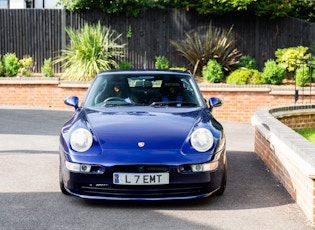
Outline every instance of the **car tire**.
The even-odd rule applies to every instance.
[[[59,168],[59,184],[61,192],[65,195],[70,195],[68,191],[66,190],[64,185],[62,173],[61,166]]]
[[[214,193],[214,195],[219,196],[223,195],[226,187],[227,177],[227,164],[225,164],[224,169],[224,170],[223,174],[220,188]]]

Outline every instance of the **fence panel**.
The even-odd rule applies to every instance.
[[[121,43],[127,43],[128,50],[124,59],[132,63],[133,68],[154,68],[156,56],[162,55],[167,57],[172,67],[182,67],[191,68],[188,63],[170,44],[170,40],[185,39],[185,32],[190,33],[195,30],[201,32],[208,28],[210,20],[214,26],[228,29],[233,25],[233,32],[237,42],[236,46],[242,53],[256,58],[259,68],[262,69],[265,61],[274,57],[275,49],[300,45],[312,47],[315,37],[315,24],[288,17],[272,20],[245,14],[232,14],[220,16],[200,15],[194,12],[188,12],[176,9],[162,10],[155,9],[151,10],[143,10],[138,17],[127,17],[123,15],[109,15],[97,10],[73,13],[58,9],[19,9],[15,10],[0,9],[0,55],[10,52],[15,52],[20,59],[25,55],[30,55],[35,60],[35,72],[40,72],[45,58],[55,58],[69,41],[66,37],[64,26],[80,29],[85,23],[94,24],[99,21],[104,25],[108,26],[122,34]],[[56,72],[62,72],[60,65],[54,67]],[[131,37],[127,38],[128,29],[131,33]]]

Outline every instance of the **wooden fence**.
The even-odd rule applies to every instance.
[[[155,56],[163,55],[167,57],[172,67],[189,67],[187,62],[170,44],[170,40],[185,39],[185,32],[191,32],[195,30],[200,32],[205,31],[211,21],[214,26],[228,29],[233,25],[233,32],[237,42],[236,46],[242,53],[256,58],[260,70],[267,59],[274,58],[275,49],[301,45],[312,47],[315,40],[315,24],[309,23],[289,17],[272,20],[244,14],[234,14],[218,16],[205,15],[173,9],[165,10],[143,10],[138,17],[127,17],[123,15],[109,15],[99,11],[85,11],[74,13],[58,9],[22,9],[14,10],[0,9],[0,55],[10,52],[15,52],[20,59],[25,55],[30,55],[35,61],[35,72],[39,72],[45,58],[56,57],[68,42],[64,27],[71,27],[79,29],[86,23],[94,24],[100,21],[103,25],[110,26],[119,33],[123,34],[121,42],[126,43],[128,48],[125,60],[131,62],[134,68],[154,68]],[[61,67],[57,64],[54,71],[61,72]],[[128,31],[131,36],[127,38]]]

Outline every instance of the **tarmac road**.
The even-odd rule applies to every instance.
[[[268,171],[261,160],[253,153],[254,129],[249,123],[223,122],[227,136],[228,180],[226,191],[223,196],[215,196],[205,199],[182,201],[152,202],[125,202],[103,201],[89,201],[63,195],[59,192],[58,179],[58,134],[62,125],[72,114],[71,110],[64,111],[36,108],[6,107],[1,106],[0,112],[0,229],[94,229],[131,229],[140,230],[145,229],[218,230],[249,229],[302,230],[313,229],[303,213],[281,185]]]

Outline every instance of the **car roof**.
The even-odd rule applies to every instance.
[[[98,75],[109,74],[122,74],[120,73],[129,74],[167,74],[180,74],[191,75],[189,72],[185,71],[178,70],[158,69],[118,69],[120,70],[117,69],[113,70],[108,70],[100,72]]]

